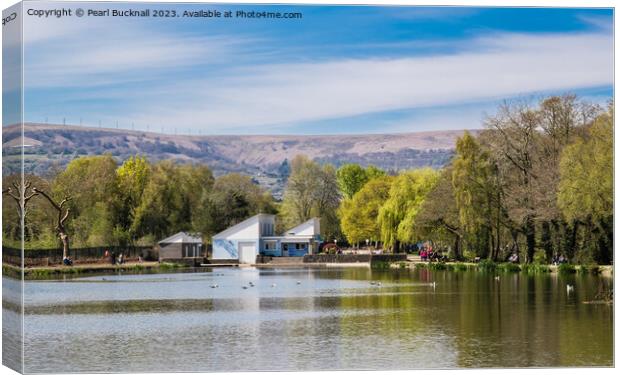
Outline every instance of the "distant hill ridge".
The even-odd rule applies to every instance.
[[[383,134],[305,135],[174,135],[134,130],[28,123],[24,127],[24,139],[26,158],[26,172],[45,175],[53,164],[62,167],[75,157],[86,155],[112,154],[121,161],[132,155],[142,154],[154,162],[165,159],[171,159],[183,162],[206,163],[213,169],[216,175],[233,172],[240,172],[255,176],[260,183],[275,191],[282,189],[278,170],[283,162],[302,154],[323,163],[331,163],[337,166],[350,162],[366,165],[372,164],[387,170],[400,170],[427,166],[440,168],[451,158],[457,137],[461,136],[465,130],[430,131],[409,133]],[[20,125],[3,126],[3,154],[5,158],[4,174],[13,173],[20,168],[15,165],[19,142]]]

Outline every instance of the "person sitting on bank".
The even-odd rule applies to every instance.
[[[72,266],[73,262],[70,257],[64,257],[63,260],[63,264],[66,266]]]

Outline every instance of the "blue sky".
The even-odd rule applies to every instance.
[[[228,19],[168,19],[73,18],[53,19],[25,18],[25,120],[34,122],[67,123],[109,127],[129,128],[195,134],[327,134],[407,132],[481,127],[485,114],[491,114],[502,100],[524,97],[534,100],[543,95],[573,92],[591,101],[605,103],[612,95],[613,73],[613,12],[607,9],[527,8],[287,6],[159,4],[160,8],[183,10],[259,10],[303,13],[302,20]],[[69,4],[73,8],[120,9],[120,4]],[[131,9],[155,7],[133,3]]]

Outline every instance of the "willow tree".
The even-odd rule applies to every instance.
[[[496,259],[499,254],[502,209],[501,208],[501,191],[497,178],[497,170],[490,155],[476,140],[470,133],[466,132],[462,137],[457,140],[456,149],[456,155],[452,165],[452,184],[460,225],[467,235],[470,242],[474,242],[478,255],[487,256],[492,259]]]
[[[382,176],[368,181],[359,191],[355,193],[351,199],[344,199],[341,204],[338,212],[341,222],[341,228],[349,243],[359,243],[368,240],[377,243],[381,238],[381,232],[378,220],[379,210],[388,198],[393,177],[389,176]]]
[[[404,172],[397,176],[392,183],[390,189],[388,198],[379,210],[378,220],[381,230],[381,235],[384,246],[389,248],[394,252],[400,252],[402,242],[411,243],[418,238],[415,226],[415,220],[427,195],[434,187],[438,179],[439,173],[429,168],[423,168]]]
[[[613,137],[613,106],[610,106],[608,112],[599,116],[590,127],[587,138],[580,138],[564,149],[560,163],[560,180],[557,204],[566,219],[585,227],[585,246],[591,249],[598,248],[597,254],[589,254],[596,262],[607,263],[612,260],[613,244]]]
[[[116,220],[121,230],[128,232],[136,215],[136,208],[141,204],[142,195],[147,184],[151,173],[151,166],[145,157],[139,156],[132,156],[123,162],[123,164],[116,169],[116,179],[118,187],[119,197],[121,203]]]

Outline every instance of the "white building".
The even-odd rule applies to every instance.
[[[257,254],[272,256],[300,256],[317,253],[321,242],[320,233],[320,222],[318,218],[311,219],[285,232],[285,236],[275,236],[275,215],[265,214],[258,214],[213,236],[213,260],[233,260],[238,259],[240,263],[255,263]]]

